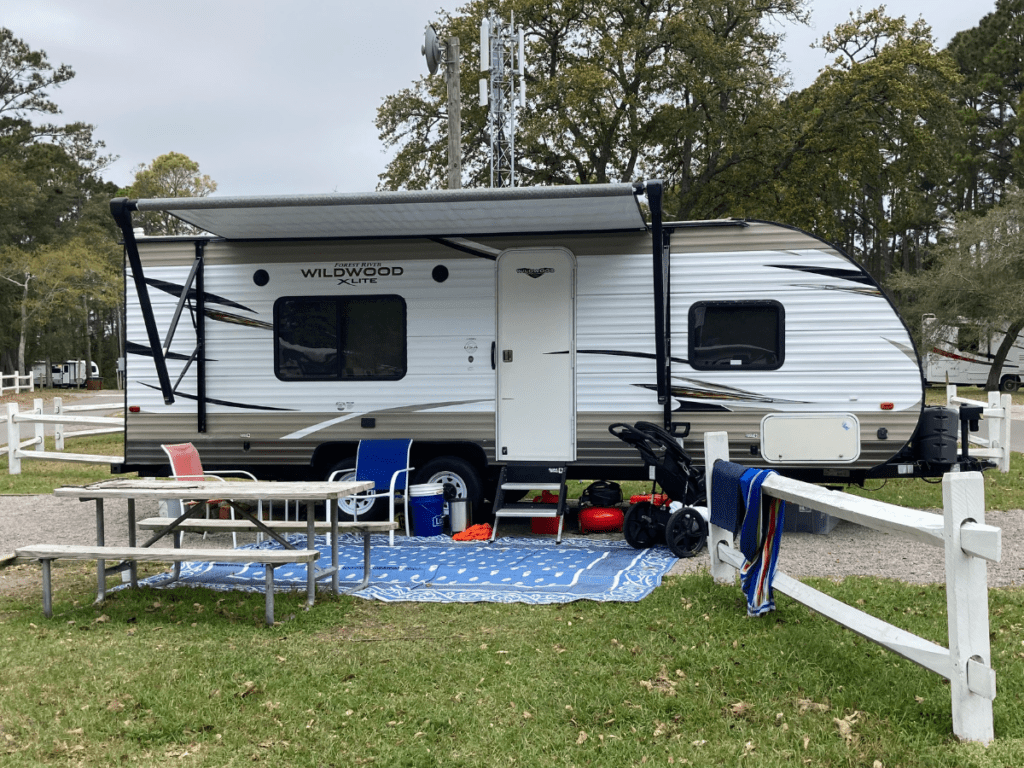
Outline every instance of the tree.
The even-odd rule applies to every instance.
[[[1024,326],[1024,223],[1024,191],[1010,187],[1001,202],[982,216],[967,212],[959,214],[937,247],[935,263],[929,271],[915,274],[902,273],[894,276],[893,285],[910,299],[907,309],[917,317],[928,311],[937,317],[931,327],[955,326],[965,322],[976,325],[986,335],[996,332],[1005,333],[1004,341],[996,351],[985,389],[993,391],[999,388],[1002,365],[1011,346]],[[932,346],[925,338],[925,347]]]
[[[747,215],[777,218],[808,229],[844,248],[881,281],[895,269],[915,270],[924,264],[925,250],[952,209],[951,188],[957,149],[964,142],[958,104],[960,78],[948,53],[936,51],[928,24],[889,17],[880,9],[856,12],[822,39],[820,46],[837,57],[811,86],[785,100],[776,124],[789,135],[776,143],[774,159],[765,163],[771,178],[762,186],[767,193],[759,203],[754,199],[740,206]]]
[[[100,173],[113,159],[100,153],[104,144],[92,138],[92,127],[81,123],[55,125],[48,121],[60,111],[49,92],[75,76],[68,65],[52,66],[43,51],[34,51],[9,30],[0,27],[0,287],[0,358],[7,362],[16,357],[18,369],[25,371],[31,352],[44,353],[44,326],[59,327],[64,338],[70,338],[81,325],[71,318],[85,291],[108,294],[106,301],[119,302],[120,267],[116,253],[113,221],[103,208],[116,188],[100,179]],[[85,275],[90,270],[102,275],[104,288],[91,287]],[[75,296],[69,304],[63,298]]]
[[[517,172],[521,185],[600,183],[662,177],[667,184],[666,208],[670,216],[684,218],[723,215],[745,170],[754,175],[763,155],[761,145],[772,133],[766,130],[785,81],[778,70],[780,34],[769,31],[768,22],[775,17],[804,20],[804,0],[558,0],[508,0],[496,4],[473,0],[453,16],[444,14],[438,24],[440,36],[459,36],[465,61],[479,62],[479,23],[485,12],[492,9],[507,20],[513,12],[527,39],[527,107],[520,111],[516,138]],[[384,99],[376,121],[383,143],[398,150],[380,178],[382,189],[443,187],[446,172],[447,128],[443,80],[422,78],[412,87]],[[477,105],[475,78],[463,77],[463,167],[470,186],[487,184],[489,144],[485,109]]]
[[[969,129],[969,137],[958,157],[957,206],[959,210],[981,210],[998,202],[1008,184],[1021,184],[1024,159],[1020,151],[1021,126],[1018,108],[1024,85],[1024,0],[997,0],[993,11],[982,18],[977,27],[960,32],[953,37],[947,48],[965,79],[964,107]]]
[[[122,194],[136,199],[147,198],[199,197],[207,196],[216,190],[217,184],[207,175],[201,174],[199,164],[181,153],[171,152],[160,156],[147,165],[141,164],[136,168],[134,183]],[[170,235],[193,234],[198,230],[167,213],[145,212],[135,218],[142,225],[147,235]]]

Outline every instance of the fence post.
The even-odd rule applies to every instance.
[[[946,473],[943,478],[945,561],[949,648],[952,669],[950,680],[954,734],[962,740],[989,742],[994,738],[992,704],[995,693],[995,675],[990,666],[989,620],[987,586],[987,568],[985,560],[966,554],[961,547],[961,526],[967,519],[984,525],[984,482],[980,472]]]
[[[21,473],[21,466],[20,459],[17,454],[20,446],[20,428],[16,422],[15,418],[18,412],[18,407],[17,403],[6,403],[7,419],[8,454],[9,470],[9,474],[16,475]]]
[[[40,422],[34,422],[34,436],[38,441],[34,447],[36,451],[45,451],[45,425]],[[33,415],[43,415],[43,399],[37,398],[33,400]]]
[[[20,376],[21,378],[20,370],[15,369],[14,374],[14,391],[16,395],[20,393]]]
[[[55,451],[64,451],[64,427],[63,423],[57,423],[54,425]],[[62,397],[54,397],[53,401],[54,415],[63,415]]]
[[[952,384],[946,383],[946,407],[952,408],[951,400],[957,396],[957,386]]]
[[[29,386],[30,392],[34,392],[35,388],[35,373],[33,369],[29,374]]]
[[[995,401],[993,405],[1003,409],[1004,415],[999,424],[999,432],[998,439],[1004,455],[999,460],[999,471],[1006,473],[1010,472],[1012,422],[1012,396],[1008,394],[1001,394]]]
[[[708,546],[710,557],[710,573],[717,584],[734,585],[736,578],[736,570],[718,557],[718,545],[723,542],[732,547],[734,533],[709,522]],[[706,495],[709,511],[713,492],[712,485],[713,466],[716,460],[729,460],[728,432],[705,432],[704,441]]]

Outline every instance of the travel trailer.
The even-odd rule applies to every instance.
[[[924,315],[923,322],[926,338],[933,338],[934,342],[926,355],[925,374],[928,385],[954,384],[961,386],[985,386],[992,367],[995,354],[1005,337],[1003,332],[987,333],[976,324],[965,321],[955,326],[934,327],[935,315]],[[1024,333],[1021,333],[1012,345],[1003,363],[1000,375],[1000,389],[1005,392],[1014,392],[1020,388],[1024,371]]]
[[[87,378],[99,378],[99,370],[96,362],[91,362],[91,375],[86,375],[87,365],[85,360],[69,360],[51,365],[52,386],[58,388],[85,387]],[[32,365],[37,381],[41,385],[45,384],[46,361],[38,361]]]
[[[444,479],[473,501],[489,497],[501,467],[523,462],[557,463],[572,479],[646,478],[636,452],[607,431],[614,422],[654,421],[678,435],[700,464],[704,431],[727,430],[736,459],[814,481],[860,482],[869,477],[936,475],[945,470],[922,452],[923,379],[916,349],[903,320],[872,278],[838,249],[792,226],[745,220],[662,222],[660,181],[634,184],[268,197],[219,197],[112,201],[125,244],[127,329],[125,465],[117,468],[151,475],[168,472],[160,444],[192,441],[209,467],[245,468],[267,478],[322,478],[351,465],[360,438],[411,438],[415,483]],[[170,212],[202,234],[146,238],[135,233],[132,217],[133,212]]]

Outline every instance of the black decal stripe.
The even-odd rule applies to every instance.
[[[478,248],[473,247],[472,241],[464,240],[456,240],[448,238],[438,237],[427,238],[436,243],[446,246],[455,250],[492,261],[496,261],[497,253],[489,252],[496,249],[491,249],[481,246]]]
[[[854,269],[832,268],[809,266],[788,265],[780,264],[769,264],[768,267],[793,270],[846,280],[875,287],[875,283],[870,276],[859,270]]]
[[[641,359],[657,360],[654,353],[647,353],[620,351],[617,350],[581,349],[577,351],[577,355],[584,354],[630,357]],[[682,358],[672,357],[671,361],[675,363],[689,364],[688,359]],[[545,354],[568,354],[567,350],[551,352]]]
[[[125,346],[125,350],[127,354],[134,354],[144,356],[153,357],[153,352],[151,348],[131,341],[126,341]],[[178,353],[170,352],[163,355],[167,359],[186,361],[191,357]],[[207,362],[216,361],[210,358],[206,358]]]
[[[272,324],[251,318],[248,318],[225,312],[207,309],[205,312],[205,316],[213,320],[266,330],[273,330]]]
[[[244,409],[267,411],[294,411],[298,409],[272,407],[247,404],[216,399],[207,397],[206,402],[212,404]],[[174,395],[187,399],[198,401],[198,396],[177,391]],[[137,381],[137,383],[152,389],[158,389],[160,388],[145,382]]]
[[[152,278],[145,278],[145,282],[151,286],[172,295],[180,298],[184,286],[161,280]],[[204,300],[208,303],[220,304],[249,312],[255,312],[243,305],[204,290]],[[195,288],[190,288],[186,298],[195,302],[197,295]]]

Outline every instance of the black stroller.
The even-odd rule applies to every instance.
[[[655,424],[641,421],[632,426],[620,422],[609,426],[610,433],[639,451],[646,467],[654,467],[654,480],[650,501],[641,501],[631,506],[624,516],[623,531],[626,541],[636,549],[648,548],[663,541],[678,558],[687,558],[696,555],[706,543],[708,528],[706,520],[692,505],[705,503],[705,483],[703,470],[693,466],[692,459],[669,432]],[[683,507],[674,512],[670,511],[668,504],[654,504],[658,484],[669,498],[682,503]]]

